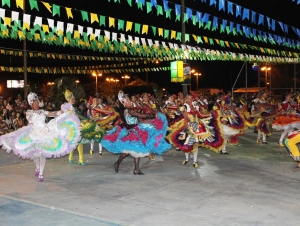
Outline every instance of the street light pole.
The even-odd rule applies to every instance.
[[[23,59],[24,75],[24,98],[25,100],[28,94],[27,79],[27,48],[26,37],[23,41]],[[24,16],[26,12],[25,11],[25,0],[23,3],[23,14]]]
[[[267,74],[269,70],[270,72],[271,68],[272,67],[267,67],[265,66],[260,69],[263,71],[265,71],[265,80],[266,88],[267,88],[268,81],[267,78]],[[270,79],[270,85],[269,83],[270,87],[270,94],[271,92],[271,75],[268,76],[270,76],[269,81]]]
[[[79,80],[75,80],[76,88],[77,90],[78,86]]]
[[[198,76],[201,76],[201,73],[196,73],[194,74],[196,77],[196,92],[198,89]]]
[[[93,73],[93,77],[94,75],[96,79],[96,89],[95,87],[96,91],[95,93],[97,93],[97,87],[98,89],[97,82],[97,77],[100,76],[98,77],[102,76],[101,72],[100,74]]]
[[[185,0],[181,0],[181,27],[182,37],[181,35],[182,40],[182,44],[184,45],[186,44],[185,35],[185,29],[186,31],[185,27],[184,18],[185,12],[184,14],[185,8]],[[188,84],[182,84],[183,86],[183,93],[185,96],[188,92],[188,87],[187,89]],[[184,58],[183,63],[187,63],[187,60],[185,59]]]

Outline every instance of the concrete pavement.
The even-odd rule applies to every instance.
[[[206,149],[199,148],[199,169],[194,169],[191,159],[187,165],[182,165],[184,154],[173,149],[166,153],[161,157],[155,156],[156,161],[150,161],[146,158],[141,159],[141,170],[146,174],[142,176],[133,175],[133,160],[130,156],[121,163],[118,175],[114,171],[113,164],[118,157],[105,151],[102,157],[95,150],[93,155],[89,155],[89,145],[84,146],[86,166],[74,165],[69,164],[67,157],[47,160],[44,174],[46,182],[40,183],[34,175],[34,163],[29,160],[23,160],[0,149],[0,225],[4,226],[25,225],[126,225],[205,225],[297,225],[300,219],[298,202],[300,182],[300,172],[291,172],[295,164],[284,147],[280,147],[277,143],[280,133],[275,131],[272,136],[268,138],[269,145],[255,144],[256,136],[252,130],[248,130],[244,136],[240,138],[240,144],[236,146],[228,146],[229,155],[222,155],[216,154]],[[79,158],[75,154],[74,161]]]

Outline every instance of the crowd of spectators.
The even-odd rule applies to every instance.
[[[24,126],[28,124],[26,117],[26,113],[29,106],[27,102],[27,100],[22,98],[19,94],[14,100],[11,96],[6,97],[0,96],[0,135],[10,132],[23,127]],[[40,106],[40,108],[45,109],[46,109],[42,96],[39,96]],[[52,104],[51,101],[50,104]]]

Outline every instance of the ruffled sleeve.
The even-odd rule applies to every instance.
[[[153,119],[157,116],[154,114],[145,114],[139,113],[136,111],[132,109],[129,109],[128,112],[131,116],[137,117],[139,119]]]
[[[33,111],[32,110],[28,110],[26,113],[26,118],[29,124],[30,122],[32,124],[33,123],[32,119],[33,115]]]

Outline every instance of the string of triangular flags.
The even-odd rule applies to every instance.
[[[29,50],[25,51],[25,56],[32,58],[43,58],[50,59],[63,60],[84,61],[111,61],[113,62],[117,61],[118,62],[131,61],[150,62],[157,60],[155,59],[150,58],[134,57],[113,57],[93,56],[77,55],[67,54],[51,53],[47,52],[27,51]],[[18,50],[14,49],[14,50],[4,48],[0,48],[0,54],[3,55],[15,56],[22,57],[24,52],[23,50]]]
[[[199,28],[203,27],[204,29],[208,29],[213,31],[218,29],[222,33],[226,31],[227,34],[240,35],[248,37],[246,38],[251,38],[257,41],[262,41],[266,42],[268,41],[272,44],[284,45],[290,48],[299,48],[300,44],[300,40],[295,40],[271,33],[262,31],[257,29],[246,26],[227,20],[198,11],[196,11],[195,15],[190,14],[194,11],[187,9],[186,7],[186,18],[184,22],[187,22],[191,18],[192,24],[196,26],[197,22]],[[65,7],[68,18],[73,18],[72,10],[81,12],[82,20],[90,22],[93,24],[94,22],[98,22],[100,26],[106,26],[106,18],[110,19],[109,20],[109,27],[115,27],[115,18],[96,14],[97,13],[89,13],[85,11]],[[40,2],[51,12],[53,16],[60,16],[60,10],[61,6],[54,4],[50,4],[46,2]],[[29,0],[31,9],[35,9],[39,10],[37,0]],[[150,2],[146,2],[148,8],[148,4],[151,10],[153,6],[158,9],[159,7],[156,0]],[[124,20],[118,19],[118,30],[124,30]],[[126,24],[126,31],[132,30],[132,26],[133,22],[127,21]],[[141,24],[135,22],[135,32],[140,33]],[[142,34],[148,32],[149,25],[142,25]],[[275,20],[270,21],[270,17],[267,17],[268,24],[272,27],[275,26]],[[281,26],[283,30],[288,30],[288,25],[278,22]],[[300,38],[300,29],[296,28],[292,26],[292,28],[295,32]],[[181,6],[176,4],[176,9],[175,11],[179,16],[181,8],[177,6]],[[264,16],[260,14],[259,21],[264,24],[263,20]],[[169,30],[166,31],[163,37],[165,38],[169,36]],[[155,36],[156,31],[156,27],[151,26]],[[181,40],[181,35],[177,35],[175,40]],[[239,12],[241,7],[235,4],[237,7],[236,11]],[[165,7],[167,1],[163,0]],[[138,0],[136,0],[136,3],[139,4]],[[253,12],[252,19],[253,21],[253,16],[255,12]],[[6,5],[3,2],[2,5]],[[0,12],[0,18],[1,16],[1,10]],[[214,2],[217,0],[213,0]],[[232,3],[228,1],[232,5]],[[52,24],[51,22],[48,23]]]
[[[155,67],[149,68],[151,67],[145,68],[124,68],[104,69],[100,70],[92,69],[81,69],[85,67],[27,67],[26,69],[23,67],[14,67],[0,66],[0,72],[23,73],[25,71],[29,73],[44,74],[84,74],[103,73],[107,74],[112,73],[132,73],[153,72],[168,71],[171,69],[168,67]]]
[[[5,27],[0,33],[1,37],[5,37],[24,39],[39,42],[58,45],[85,48],[97,51],[103,51],[113,53],[129,53],[132,55],[137,55],[147,57],[151,57],[162,58],[166,57],[170,60],[186,59],[197,60],[236,60],[240,61],[285,63],[285,62],[294,63],[298,63],[298,54],[289,52],[287,56],[285,52],[280,52],[284,57],[274,57],[260,56],[248,54],[237,53],[217,51],[185,45],[178,46],[178,44],[155,41],[148,39],[148,46],[145,38],[135,37],[136,40],[141,40],[142,44],[138,41],[138,43],[129,43],[125,38],[124,34],[120,34],[116,33],[111,36],[114,37],[112,42],[106,37],[111,35],[108,31],[104,36],[100,35],[99,39],[85,40],[70,37],[71,39],[61,34],[57,35],[51,32],[46,35],[41,29],[36,27],[28,32],[25,30],[19,30],[17,31],[13,29],[9,30]],[[294,58],[287,58],[289,57],[296,57]],[[119,35],[120,39],[117,38]]]
[[[227,6],[227,13],[234,15],[234,10],[236,18],[241,17],[242,21],[246,19],[250,21],[250,13],[251,15],[251,23],[264,26],[266,21],[267,26],[269,30],[276,31],[276,22],[278,23],[283,32],[288,33],[288,27],[291,27],[294,32],[300,37],[300,29],[293,26],[288,25],[264,15],[256,12],[247,8],[243,7],[232,2],[227,0],[218,0],[218,7],[219,11],[225,11],[225,5]],[[147,13],[151,12],[153,7],[157,9],[157,15],[163,15],[163,11],[165,12],[166,18],[170,17],[171,10],[175,11],[176,20],[180,21],[181,13],[181,4],[174,4],[166,0],[162,0],[163,5],[157,4],[157,0],[152,0],[148,1],[142,0],[134,0],[139,9],[143,10],[143,7],[146,6],[146,11]],[[201,18],[202,13],[191,8],[185,6],[184,22],[188,21],[189,19],[193,20],[194,17],[196,20],[207,20],[206,17],[211,15],[207,14]],[[209,5],[217,7],[217,0],[209,0]],[[127,3],[132,7],[132,0],[127,0]],[[173,4],[175,8],[170,8],[169,3]],[[117,2],[121,3],[120,0],[116,0],[113,2]],[[206,3],[206,0],[201,0],[202,3]],[[228,3],[226,5],[225,1]]]
[[[43,32],[40,34],[45,37],[45,33],[51,34],[51,30],[59,35],[63,34],[65,30],[64,22],[58,21],[51,19],[47,19],[49,25],[42,24],[42,17],[36,16],[34,21],[31,25],[30,21],[31,15],[27,14],[24,14],[23,19],[23,25],[22,27],[21,22],[15,12],[11,10],[11,17],[4,17],[4,24],[0,24],[0,30],[5,31],[7,27],[12,27],[12,30],[16,30],[18,29],[24,31],[23,29],[29,30],[30,26],[34,26],[34,30],[38,30],[42,28]],[[77,24],[78,30],[74,30],[75,24],[67,23],[66,35],[68,40],[72,40],[72,34],[74,39],[83,37],[84,41],[92,40],[96,38],[101,38],[101,32],[104,32],[104,36],[108,39],[113,41],[117,39],[117,33],[106,31],[107,30],[94,29],[90,27],[84,27]],[[193,34],[192,36],[197,43],[203,43],[202,38],[206,44],[214,45],[216,43],[222,47],[230,47],[246,49],[257,50],[263,53],[267,53],[272,55],[285,56],[292,56],[290,51],[288,52],[266,48],[243,44],[244,43],[237,43],[231,42],[224,40],[214,39],[204,36],[197,36]],[[134,43],[139,44],[139,38],[135,37],[134,38],[129,34],[127,39],[130,44]],[[176,34],[181,37],[181,32],[171,31],[171,37],[175,38]],[[154,41],[151,39],[147,39],[151,46],[154,42],[158,45],[158,41]],[[122,42],[125,42],[125,35],[122,33],[120,38]],[[141,38],[142,43],[144,46],[146,38]],[[186,33],[186,39],[190,40],[189,39],[190,35]],[[169,34],[169,30],[164,30],[165,34]],[[159,27],[159,33],[163,31],[163,29]],[[292,53],[297,57],[297,54]],[[11,23],[15,23],[12,25]],[[300,46],[297,47],[300,48]]]

